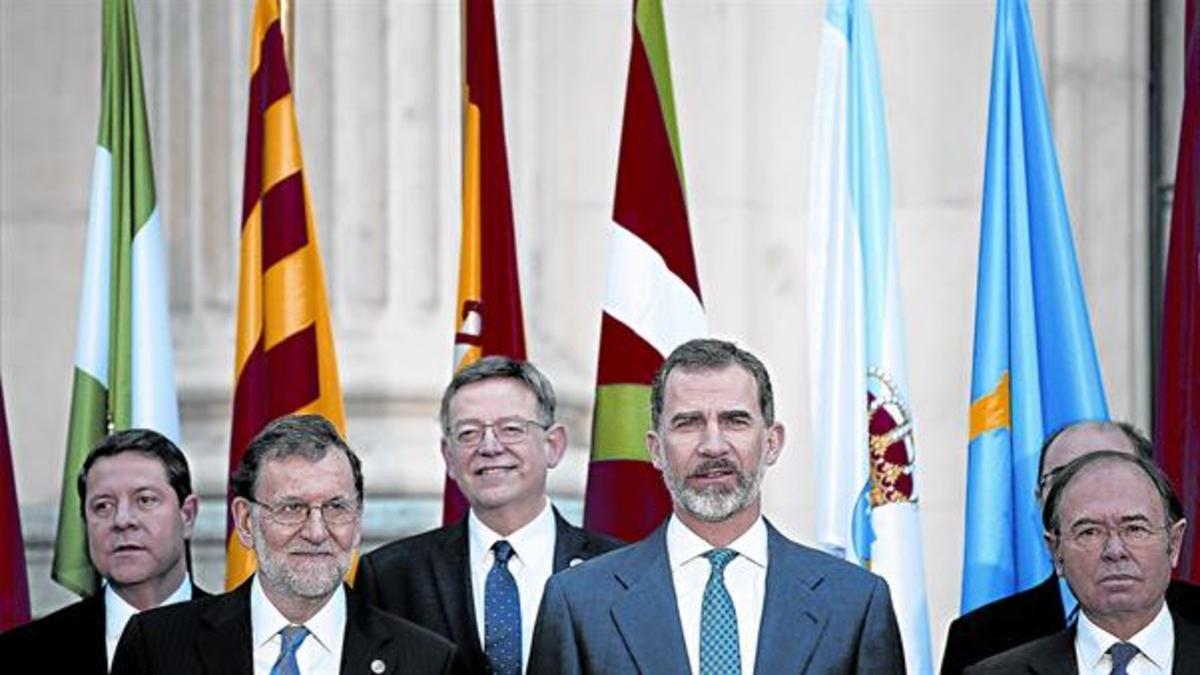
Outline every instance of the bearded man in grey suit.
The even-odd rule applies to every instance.
[[[778,459],[784,443],[784,427],[775,420],[770,378],[758,358],[726,341],[692,340],[673,351],[656,375],[651,394],[652,427],[645,440],[653,464],[661,471],[673,501],[673,515],[647,539],[555,575],[547,585],[534,638],[531,673],[765,673],[905,673],[902,645],[886,582],[869,572],[786,539],[761,516],[760,483],[766,469]]]

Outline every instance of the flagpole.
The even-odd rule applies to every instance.
[[[284,43],[285,58],[290,76],[292,88],[294,92],[296,86],[294,64],[294,5],[293,0],[280,0],[280,13],[282,34]]]

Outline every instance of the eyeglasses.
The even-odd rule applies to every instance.
[[[477,447],[483,442],[487,429],[491,428],[498,442],[505,445],[519,444],[528,438],[531,425],[546,430],[549,425],[521,417],[505,417],[490,423],[484,423],[476,421],[464,421],[454,426],[451,432],[451,438],[455,446],[466,449]]]
[[[352,523],[360,517],[360,504],[355,500],[343,498],[339,498],[320,504],[312,505],[299,501],[287,501],[276,504],[269,504],[252,499],[248,499],[252,503],[261,507],[266,511],[270,519],[282,525],[291,526],[298,526],[308,521],[311,511],[316,510],[327,525],[344,525]]]
[[[1145,523],[1134,522],[1121,524],[1115,528],[1094,524],[1083,525],[1065,535],[1068,541],[1076,547],[1089,552],[1095,552],[1100,550],[1107,544],[1111,537],[1116,536],[1125,546],[1133,548],[1145,545],[1157,539],[1159,534],[1167,531],[1169,527],[1153,527]]]

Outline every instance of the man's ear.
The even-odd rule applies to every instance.
[[[1186,531],[1187,521],[1181,518],[1179,521],[1168,527],[1168,553],[1170,557],[1172,570],[1176,567],[1180,554],[1184,535]]]
[[[554,468],[560,463],[565,453],[567,446],[567,433],[566,429],[562,424],[554,423],[545,431],[543,442],[546,455],[546,463],[548,468]]]
[[[1044,541],[1051,555],[1052,561],[1054,565],[1056,574],[1061,577],[1064,574],[1063,569],[1062,558],[1058,551],[1059,539],[1058,535],[1050,531],[1044,531]]]
[[[194,494],[189,494],[184,500],[180,507],[180,513],[183,524],[183,537],[186,541],[191,539],[194,531],[195,522],[198,515],[198,497]]]
[[[661,472],[666,466],[662,453],[663,453],[662,440],[655,430],[651,429],[646,432],[645,440],[646,448],[651,460],[652,465]]]
[[[445,472],[447,476],[453,480],[455,480],[452,469],[453,449],[452,445],[449,440],[443,437],[440,443],[440,449],[445,467]]]
[[[235,497],[231,505],[233,516],[234,524],[239,540],[246,549],[254,551],[254,542],[253,529],[251,523],[251,509],[252,505],[248,500],[243,497]]]
[[[786,435],[784,426],[780,422],[776,421],[767,429],[766,439],[767,447],[764,459],[768,466],[774,465],[781,453],[784,445]]]

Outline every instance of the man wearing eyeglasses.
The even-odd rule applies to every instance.
[[[442,397],[440,419],[443,436],[440,449],[448,472],[470,504],[468,515],[457,523],[383,546],[360,560],[355,588],[377,605],[434,631],[456,643],[468,673],[520,674],[527,663],[535,619],[545,583],[552,573],[619,546],[617,542],[572,526],[551,506],[546,489],[548,471],[559,463],[567,447],[566,429],[555,421],[555,393],[549,380],[530,363],[493,355],[464,368],[451,380]]]
[[[1079,605],[1065,579],[1053,574],[1037,586],[982,606],[954,620],[949,629],[941,669],[942,675],[960,675],[967,666],[1014,647],[1057,632],[1075,623]],[[1153,462],[1153,445],[1143,434],[1126,422],[1087,420],[1068,425],[1050,435],[1044,442],[1040,458],[1037,500],[1044,506],[1052,478],[1074,459],[1098,450],[1112,450],[1138,456]],[[1194,622],[1200,622],[1200,588],[1183,582],[1175,581],[1169,585],[1166,595],[1168,606]]]
[[[1172,611],[1165,598],[1172,570],[1177,562],[1186,525],[1181,505],[1168,480],[1153,463],[1137,455],[1113,451],[1099,451],[1075,458],[1053,477],[1043,505],[1043,522],[1056,571],[1067,580],[1081,608],[1075,626],[985,660],[966,669],[967,675],[987,675],[1003,673],[1079,673],[1083,675],[1195,674],[1200,668],[1200,626]]]
[[[233,519],[239,539],[256,554],[258,569],[251,579],[229,593],[136,616],[130,623],[117,649],[113,674],[170,673],[177,674],[332,675],[339,673],[451,673],[455,656],[455,647],[436,635],[409,622],[371,607],[346,589],[343,582],[361,538],[362,478],[360,462],[327,420],[317,415],[284,417],[269,424],[251,443],[233,479]]]

